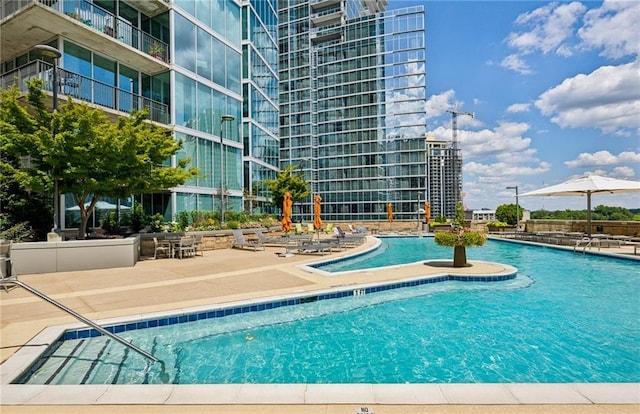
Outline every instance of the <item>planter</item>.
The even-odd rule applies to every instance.
[[[454,256],[453,267],[466,267],[467,265],[466,251],[466,247],[464,246],[455,246],[454,249]]]

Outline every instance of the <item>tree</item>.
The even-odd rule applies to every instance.
[[[443,246],[454,247],[454,254],[453,267],[462,267],[467,266],[466,251],[466,247],[479,246],[484,245],[487,239],[485,234],[480,232],[472,231],[464,227],[464,210],[461,202],[456,205],[456,214],[452,221],[452,229],[448,232],[438,232],[433,235],[436,243]]]
[[[114,124],[102,110],[91,108],[85,104],[78,104],[69,99],[58,112],[49,113],[44,106],[40,79],[29,84],[27,116],[23,123],[33,125],[33,132],[29,132],[29,128],[20,128],[25,132],[13,136],[22,146],[24,152],[32,158],[34,166],[29,173],[35,177],[50,175],[46,188],[51,192],[51,181],[57,179],[61,193],[70,193],[80,210],[81,224],[77,234],[80,239],[84,238],[88,220],[101,197],[123,197],[133,194],[140,194],[160,191],[183,184],[190,178],[198,174],[196,168],[187,168],[190,159],[182,159],[175,168],[165,164],[181,147],[182,143],[173,139],[170,131],[145,121],[147,112],[136,112],[127,117],[121,117]]]
[[[295,173],[295,169],[299,168],[295,165],[290,165],[286,168],[277,174],[277,178],[272,180],[264,180],[267,186],[272,195],[272,205],[281,208],[284,198],[284,194],[288,191],[291,195],[294,203],[307,197],[311,194],[308,183],[304,178],[303,173]]]
[[[504,204],[497,207],[495,215],[498,221],[505,222],[510,225],[516,225],[518,221],[523,218],[523,210],[522,206],[516,206],[516,204]],[[516,210],[518,217],[516,220]]]
[[[3,221],[7,227],[23,224],[32,229],[34,238],[38,240],[45,239],[52,226],[53,220],[53,199],[50,189],[51,179],[44,171],[38,173],[31,168],[30,147],[27,140],[22,139],[25,134],[32,134],[37,130],[37,125],[32,117],[20,102],[20,91],[16,88],[0,89],[0,212],[3,216]]]

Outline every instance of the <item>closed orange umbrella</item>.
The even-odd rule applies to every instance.
[[[424,206],[425,216],[425,222],[428,223],[430,222],[431,215],[430,204],[429,202],[425,202]]]
[[[292,197],[290,193],[286,192],[284,196],[283,205],[283,218],[281,223],[283,232],[286,233],[290,231],[292,222],[291,220],[292,208]]]
[[[388,221],[389,223],[393,222],[393,207],[392,203],[388,203],[387,207]]]
[[[319,230],[320,230],[322,226],[321,213],[321,204],[320,204],[322,199],[320,195],[315,195],[314,200],[314,219],[313,226],[314,224],[314,229]]]

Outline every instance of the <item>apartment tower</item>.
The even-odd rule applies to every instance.
[[[55,87],[60,100],[71,98],[100,108],[113,117],[127,115],[131,110],[148,108],[151,120],[172,129],[175,138],[184,141],[184,147],[172,162],[188,157],[201,175],[181,186],[162,193],[146,195],[139,198],[148,214],[160,213],[168,220],[175,219],[180,212],[242,210],[244,195],[249,195],[257,212],[268,207],[268,193],[259,183],[265,178],[274,178],[278,167],[278,85],[276,31],[277,13],[275,0],[228,0],[206,1],[180,0],[59,0],[1,0],[0,5],[0,77],[3,89],[17,81],[22,89],[26,78],[41,77],[50,98]],[[73,216],[67,209],[74,206],[71,198],[62,197],[63,227],[74,227]],[[42,55],[36,45],[48,45],[58,50],[61,56],[56,59]],[[57,67],[57,85],[53,84],[54,63]],[[131,204],[131,199],[119,200],[124,207]]]
[[[425,199],[425,103],[426,97],[424,8],[420,6],[397,10],[385,11],[386,1],[342,0],[280,0],[278,10],[280,94],[280,166],[296,165],[310,183],[312,194],[321,194],[323,219],[345,221],[387,220],[387,204],[392,202],[395,219],[415,219]],[[294,205],[294,220],[312,220],[314,195]]]

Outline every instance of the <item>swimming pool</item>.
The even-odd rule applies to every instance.
[[[170,383],[314,383],[545,382],[637,382],[640,368],[636,355],[639,344],[637,276],[636,263],[491,241],[484,247],[467,251],[471,260],[486,259],[510,263],[521,269],[518,278],[497,283],[444,281],[337,300],[311,301],[305,304],[151,329],[124,332],[120,335],[164,360]],[[147,362],[102,338],[82,339],[61,342],[59,350],[78,349],[70,358],[67,351],[48,360],[65,362],[65,372],[52,378],[52,373],[59,370],[44,363],[27,382],[38,383],[157,383],[162,374],[157,367],[147,368]],[[431,238],[407,240],[417,244],[403,249],[433,251]],[[451,249],[444,249],[438,258],[450,258]],[[88,372],[84,360],[97,367]]]

